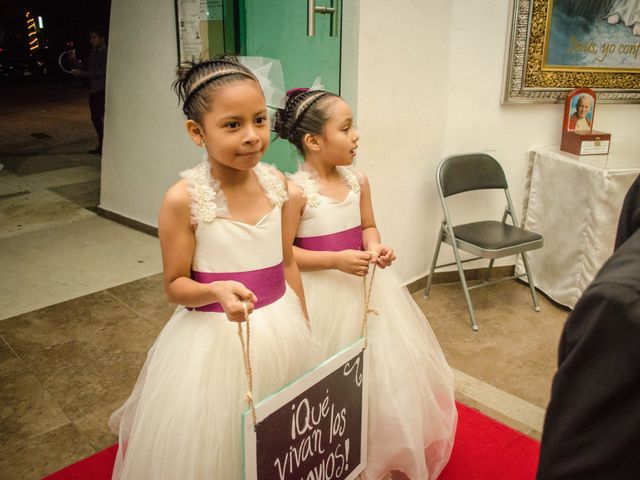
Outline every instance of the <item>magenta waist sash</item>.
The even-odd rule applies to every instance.
[[[294,245],[307,250],[322,251],[340,251],[350,249],[363,250],[362,237],[362,228],[360,225],[353,228],[332,234],[309,237],[297,237],[294,241]]]
[[[200,283],[211,283],[215,281],[226,281],[233,280],[241,283],[255,294],[257,299],[253,309],[257,309],[273,303],[284,295],[286,287],[283,264],[282,262],[271,267],[251,271],[239,272],[225,272],[217,273],[192,271],[191,278]],[[224,312],[222,306],[217,302],[215,303],[188,309],[193,310],[211,312]]]

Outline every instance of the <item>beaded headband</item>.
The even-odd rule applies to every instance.
[[[316,102],[321,98],[327,95],[331,95],[331,93],[323,90],[309,90],[307,89],[303,95],[308,95],[296,108],[291,125],[289,129],[290,135],[294,132],[296,127],[308,109]],[[305,90],[303,89],[292,89],[294,91]]]
[[[184,101],[184,108],[185,110],[195,93],[196,93],[206,85],[217,79],[227,76],[238,74],[246,76],[246,77],[257,81],[256,77],[251,73],[238,66],[234,63],[225,61],[218,61],[215,63],[227,64],[229,68],[222,69],[208,74],[197,80],[191,88]]]

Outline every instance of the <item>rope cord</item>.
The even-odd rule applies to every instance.
[[[377,264],[374,263],[368,283],[367,281],[367,276],[363,277],[364,290],[364,307],[362,324],[361,335],[365,340],[365,349],[368,345],[368,316],[370,312],[378,316],[379,310],[375,308],[371,308],[370,305],[371,292],[374,278],[376,270]]]
[[[248,390],[245,396],[245,399],[251,411],[253,424],[255,429],[257,421],[253,395],[253,375],[250,354],[250,317],[247,310],[247,305],[246,301],[242,301],[244,312],[245,322],[239,322],[238,323],[238,335],[241,343],[243,355],[243,361],[247,378]],[[246,333],[241,325],[246,324]]]
[[[244,368],[247,379],[248,390],[245,396],[245,399],[251,411],[254,428],[256,427],[257,421],[255,406],[253,396],[253,374],[250,355],[250,317],[247,310],[247,304],[244,300],[243,303],[245,322],[238,322],[238,334],[242,348]],[[365,339],[365,349],[368,345],[368,317],[370,313],[377,315],[379,314],[378,309],[370,307],[371,292],[375,275],[377,265],[374,263],[368,283],[367,276],[363,277],[364,307],[361,334]],[[246,330],[241,326],[246,323]]]

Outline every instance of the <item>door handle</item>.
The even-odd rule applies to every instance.
[[[327,14],[331,15],[330,30],[330,36],[337,37],[339,33],[340,24],[339,21],[339,6],[338,4],[339,0],[331,0],[331,7],[321,6],[315,6],[315,0],[308,0],[307,17],[307,36],[315,36],[315,17],[316,13],[321,14]]]

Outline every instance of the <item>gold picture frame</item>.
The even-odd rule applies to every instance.
[[[502,103],[562,103],[568,92],[578,87],[587,87],[596,90],[600,103],[640,103],[640,36],[635,36],[621,20],[613,24],[609,20],[608,12],[619,0],[512,0],[512,10],[510,34],[506,62],[506,70]],[[552,16],[560,27],[552,28]],[[572,34],[570,26],[575,26],[577,34]],[[562,21],[572,23],[564,26]],[[615,53],[609,57],[608,51]]]

